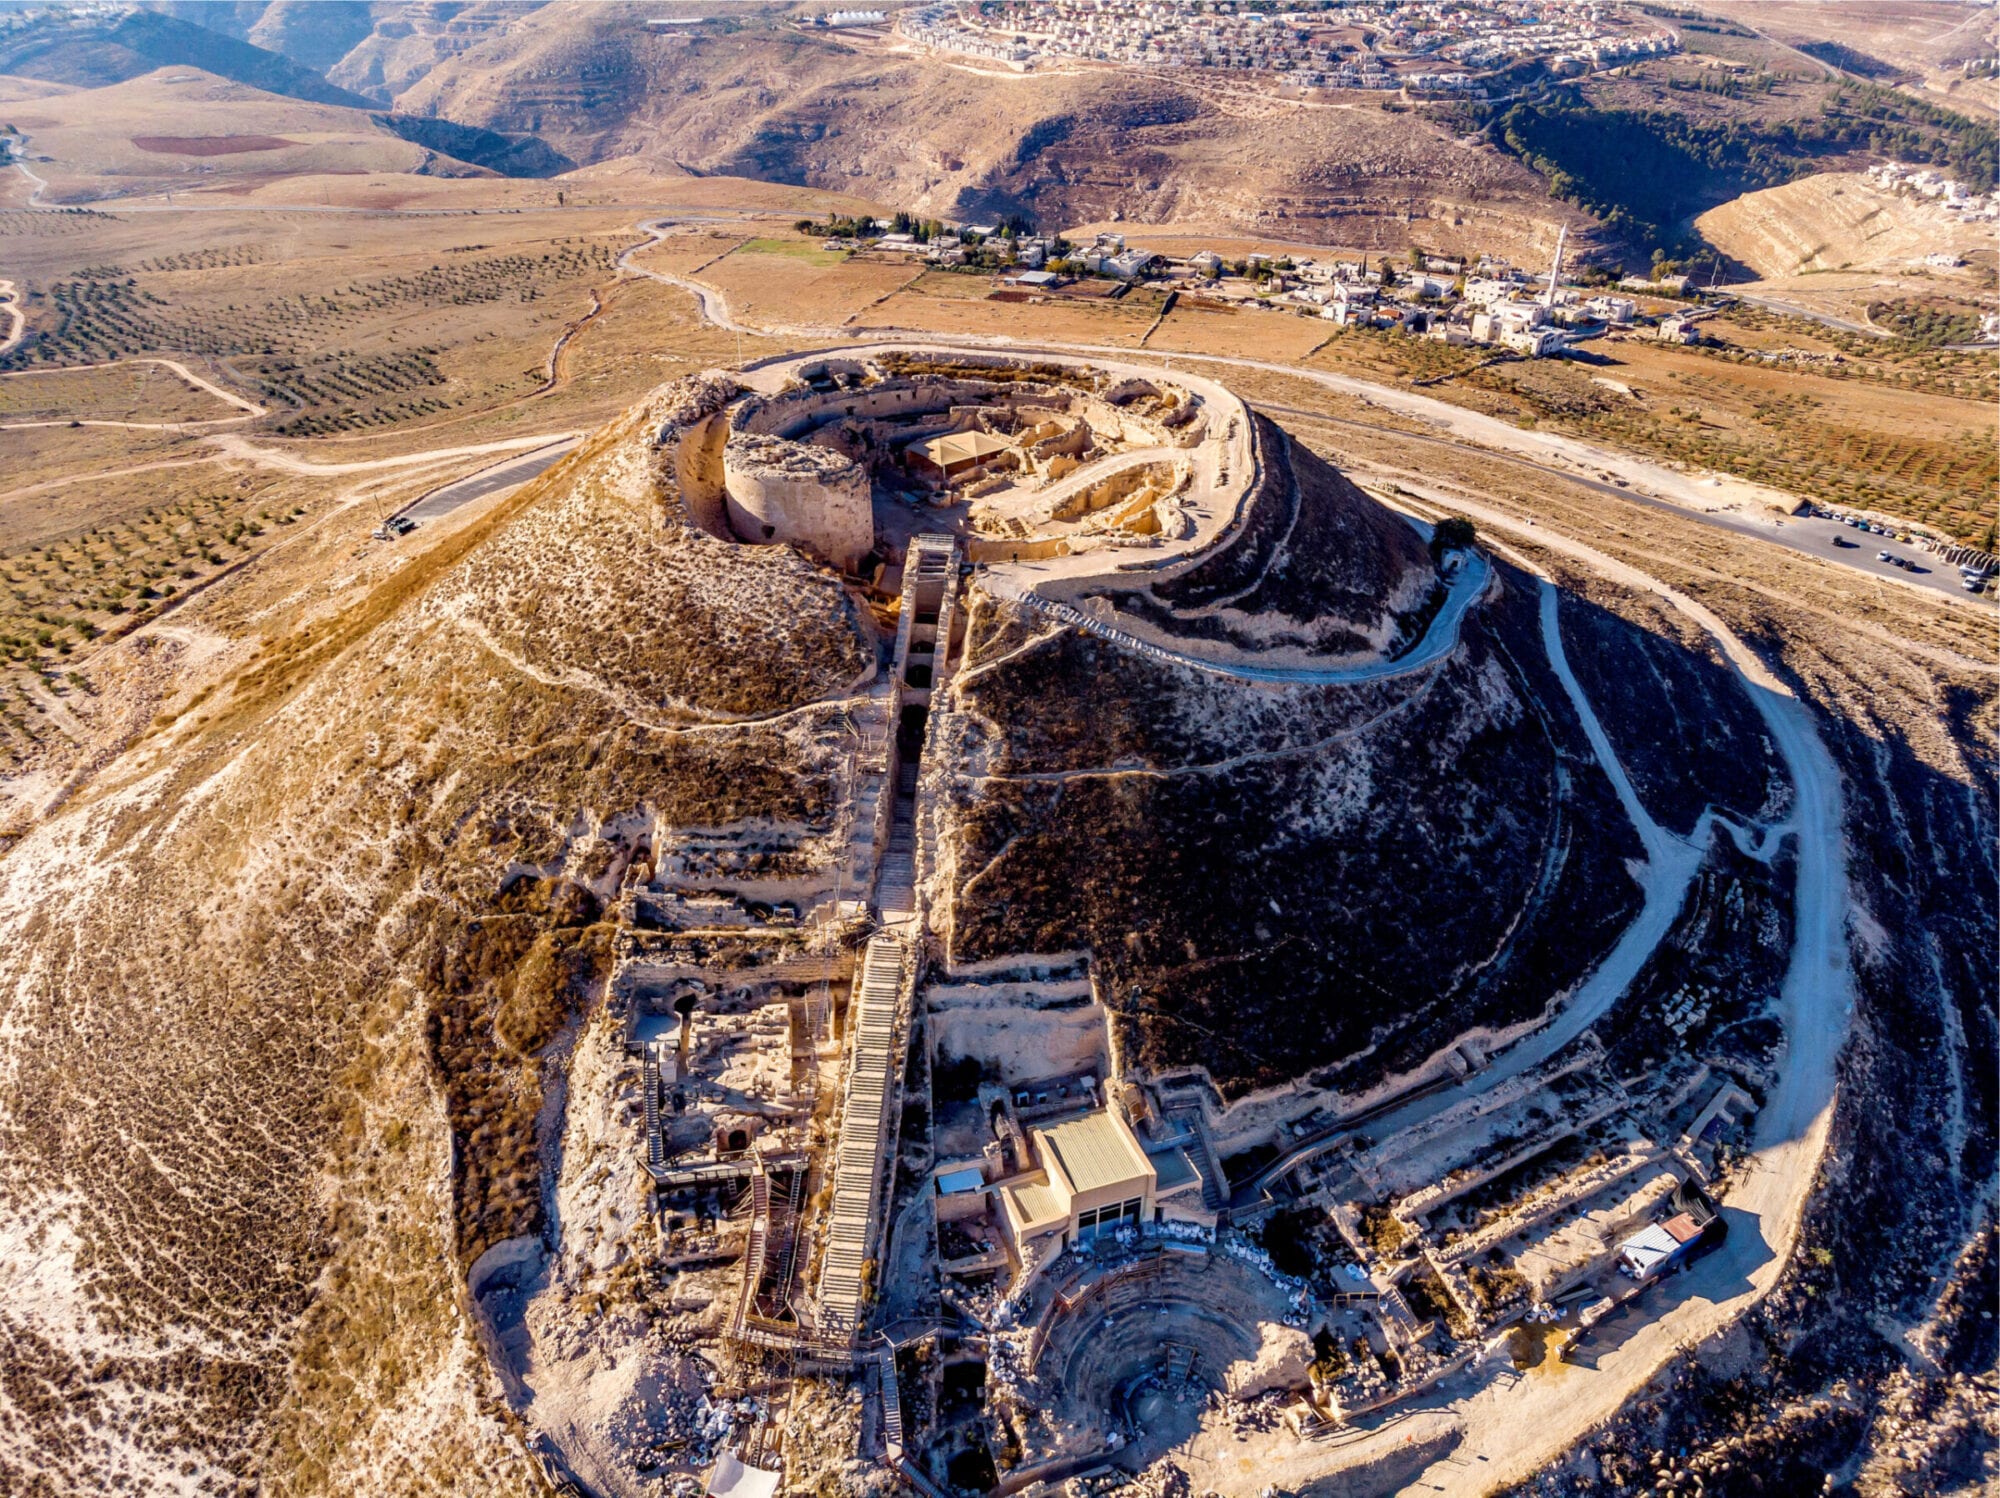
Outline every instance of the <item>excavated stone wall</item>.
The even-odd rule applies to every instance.
[[[790,542],[805,546],[844,569],[853,570],[873,546],[872,486],[866,469],[830,447],[755,434],[730,436],[722,451],[724,505],[730,529],[741,539],[752,542]]]
[[[733,539],[726,515],[724,449],[730,431],[726,414],[718,412],[704,418],[685,431],[674,449],[673,470],[691,524],[718,539]]]

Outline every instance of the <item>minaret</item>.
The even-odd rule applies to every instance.
[[[1542,303],[1546,309],[1553,310],[1555,304],[1566,239],[1566,225],[1559,227],[1559,236],[1549,277],[1549,283]]]

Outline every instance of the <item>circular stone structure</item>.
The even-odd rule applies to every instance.
[[[683,383],[660,411],[660,473],[690,525],[726,542],[797,545],[852,576],[879,585],[919,536],[949,534],[991,597],[1022,601],[1124,643],[1201,670],[1279,681],[1428,665],[1410,632],[1442,618],[1441,642],[1479,589],[1468,585],[1447,599],[1422,527],[1384,508],[1213,377],[1115,357],[896,342],[785,356]]]
[[[1116,361],[919,345],[870,345],[839,355],[797,355],[707,376],[663,425],[658,440],[692,525],[727,541],[797,545],[852,573],[872,554],[896,560],[913,534],[951,530],[974,562],[1065,559],[1064,572],[1096,572],[1116,563],[1087,555],[1136,548],[1183,555],[1212,542],[1234,521],[1257,470],[1248,407],[1214,381]]]
[[[748,541],[780,541],[803,545],[845,571],[854,571],[873,546],[872,485],[867,471],[853,459],[828,446],[751,432],[729,436],[723,451],[724,506],[728,524],[738,538]]]
[[[1096,1431],[1104,1437],[1117,1430],[1148,1460],[1192,1435],[1212,1393],[1245,1394],[1261,1390],[1257,1377],[1273,1329],[1304,1340],[1284,1323],[1292,1309],[1284,1291],[1262,1273],[1226,1255],[1170,1252],[1118,1268],[1076,1295],[1069,1309],[1057,1315],[1034,1371],[1038,1382],[1053,1393],[1052,1413],[1063,1423]]]

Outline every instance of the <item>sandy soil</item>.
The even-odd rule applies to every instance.
[[[50,183],[47,201],[65,203],[102,197],[266,182],[279,175],[411,170],[422,164],[426,151],[374,124],[366,112],[287,99],[228,82],[191,67],[176,65],[109,87],[46,97],[16,110],[12,123],[32,138],[34,152],[54,159],[37,167]],[[155,133],[163,120],[199,120],[202,138],[241,137],[279,142],[274,148],[216,153],[212,146],[195,145],[188,151],[165,150]]]

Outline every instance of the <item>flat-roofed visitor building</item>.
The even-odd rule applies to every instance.
[[[1009,1229],[1019,1244],[1060,1232],[1065,1246],[1088,1243],[1122,1225],[1136,1228],[1152,1218],[1157,1181],[1155,1169],[1127,1123],[1113,1110],[1103,1109],[1048,1127],[1030,1130],[1043,1167],[1004,1185],[1000,1193]]]

